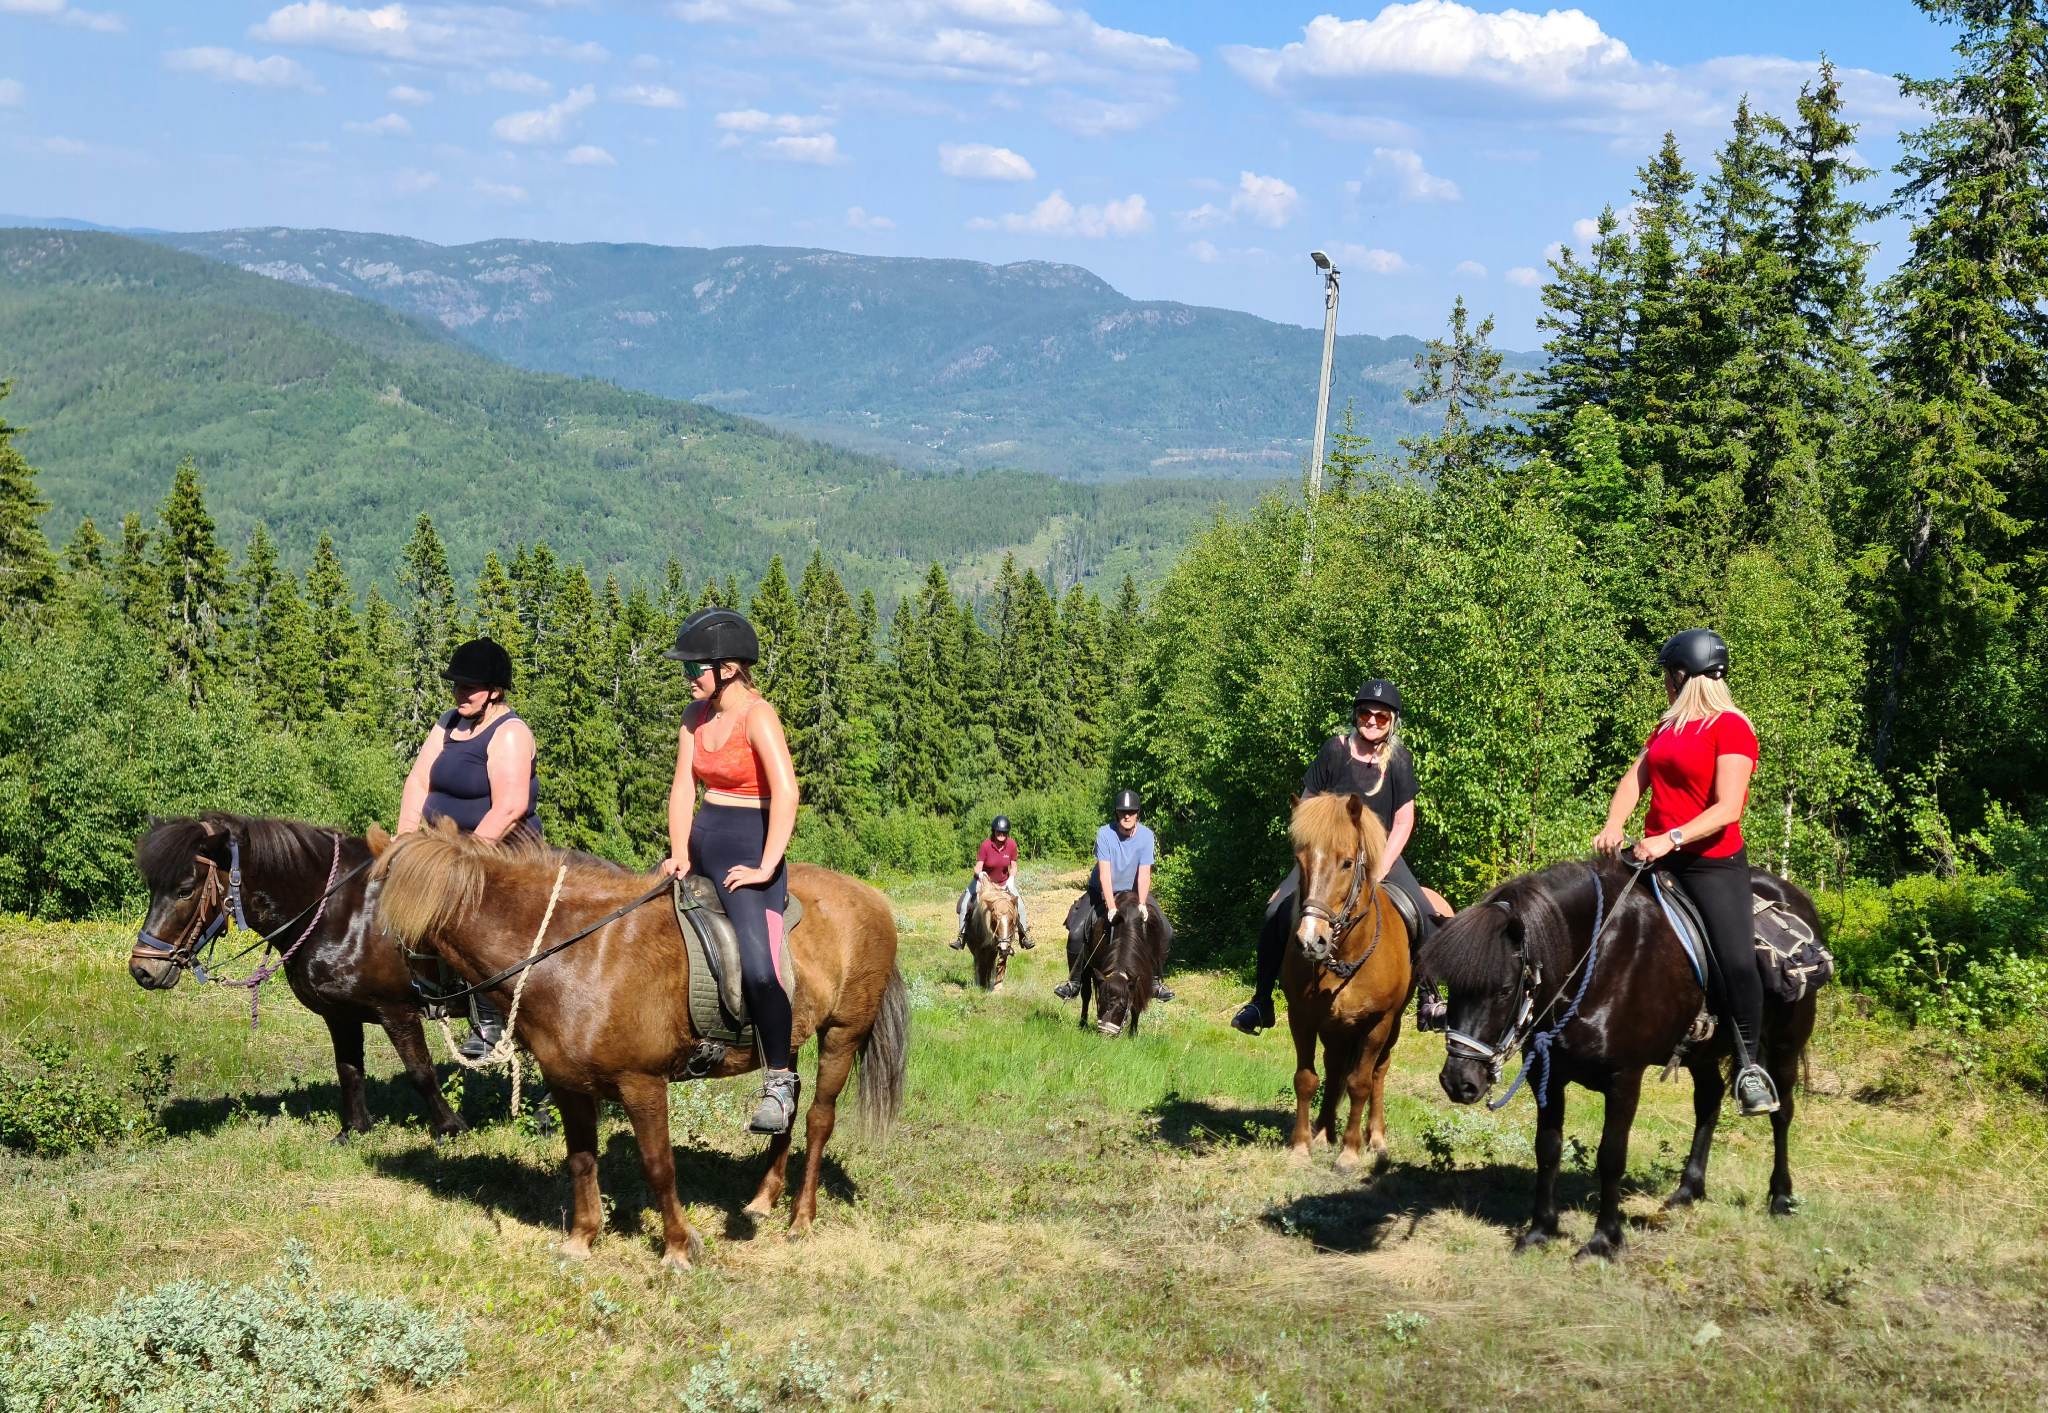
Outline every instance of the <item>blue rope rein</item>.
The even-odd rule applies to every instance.
[[[1578,1013],[1597,965],[1605,912],[1604,887],[1597,868],[1590,868],[1596,892],[1596,907],[1589,953],[1578,987],[1568,1008],[1550,1028],[1531,1037],[1524,1048],[1523,1063],[1509,1088],[1500,1100],[1488,1104],[1489,1110],[1496,1111],[1506,1106],[1527,1078],[1532,1064],[1538,1068],[1538,1077],[1533,1092],[1539,1111],[1545,1107],[1550,1069],[1550,1051],[1557,1038]]]

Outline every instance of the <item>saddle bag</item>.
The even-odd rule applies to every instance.
[[[1835,977],[1836,962],[1809,924],[1790,909],[1766,898],[1753,898],[1753,922],[1754,944],[1762,983],[1767,994],[1784,1003],[1797,1002]]]

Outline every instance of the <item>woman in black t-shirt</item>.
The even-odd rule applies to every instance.
[[[1414,827],[1414,802],[1418,792],[1412,756],[1397,735],[1401,696],[1392,682],[1376,678],[1358,689],[1353,703],[1354,731],[1327,741],[1302,779],[1301,797],[1332,793],[1357,794],[1387,829],[1387,842],[1376,879],[1403,893],[1413,904],[1425,938],[1436,919],[1433,906],[1401,856]],[[1260,934],[1254,997],[1231,1019],[1234,1028],[1253,1034],[1276,1023],[1272,995],[1284,957],[1300,882],[1298,865],[1270,898]]]

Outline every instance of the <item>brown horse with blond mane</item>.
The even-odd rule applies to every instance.
[[[1373,877],[1387,842],[1383,825],[1356,795],[1323,794],[1295,802],[1289,832],[1302,875],[1294,941],[1284,960],[1280,977],[1296,1052],[1296,1120],[1289,1146],[1297,1159],[1306,1159],[1315,1137],[1336,1143],[1335,1123],[1340,1092],[1349,1093],[1351,1106],[1337,1165],[1356,1166],[1367,1142],[1378,1156],[1387,1152],[1383,1097],[1386,1072],[1414,981],[1409,936],[1402,917]],[[1317,1041],[1322,1043],[1327,1077],[1320,1113],[1312,1127],[1309,1108],[1319,1082],[1315,1064]],[[1361,1136],[1361,1122],[1369,1105],[1370,1120]]]
[[[633,1124],[648,1188],[663,1212],[664,1264],[686,1269],[702,1248],[678,1201],[669,1127],[668,1086],[673,1080],[701,1077],[687,1067],[700,1041],[691,1026],[684,945],[672,907],[660,896],[523,972],[516,1037],[537,1060],[563,1119],[575,1210],[563,1254],[586,1257],[603,1221],[597,1181],[598,1099],[621,1102]],[[907,1057],[909,999],[896,963],[897,932],[888,899],[865,883],[815,866],[791,863],[788,886],[806,910],[787,942],[795,967],[793,1044],[818,1038],[817,1075],[807,1121],[805,1167],[790,1219],[791,1234],[804,1234],[815,1218],[823,1150],[835,1127],[837,1097],[859,1061],[859,1113],[871,1136],[884,1136],[900,1108]],[[646,893],[651,878],[587,856],[524,841],[497,844],[433,827],[392,842],[373,831],[378,921],[400,942],[434,951],[470,985],[526,959],[545,915],[559,868],[564,873],[547,934],[562,939]],[[772,1139],[767,1169],[746,1214],[766,1217],[785,1190],[790,1133]],[[702,1078],[736,1075],[758,1067],[755,1051],[735,1048]],[[508,1013],[519,977],[486,992]]]
[[[1004,887],[984,880],[978,883],[976,897],[970,908],[967,920],[966,943],[974,960],[976,984],[992,993],[1002,989],[1008,962],[1018,947],[1020,935],[1018,900]]]

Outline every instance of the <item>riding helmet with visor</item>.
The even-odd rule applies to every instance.
[[[1117,792],[1113,801],[1113,813],[1141,812],[1140,796],[1135,789],[1125,788]]]
[[[454,650],[447,666],[440,675],[453,685],[501,690],[510,690],[513,672],[510,655],[504,647],[488,637],[480,637],[463,643]]]
[[[992,838],[1000,839],[1008,836],[1011,831],[1010,821],[1006,815],[997,815],[992,822],[990,832]]]
[[[1720,635],[1709,629],[1699,628],[1685,630],[1671,636],[1660,649],[1657,662],[1662,669],[1679,671],[1685,678],[1702,677],[1725,679],[1730,663],[1729,647]]]
[[[1361,685],[1354,694],[1353,709],[1354,715],[1368,706],[1383,706],[1398,715],[1401,710],[1401,697],[1397,686],[1387,679],[1372,679]]]
[[[733,610],[713,607],[695,611],[679,625],[675,646],[663,655],[671,660],[707,663],[726,661],[756,663],[760,657],[759,640],[755,630],[745,617]]]

